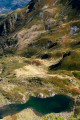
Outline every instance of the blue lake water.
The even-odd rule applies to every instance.
[[[24,104],[12,104],[4,106],[1,108],[0,109],[0,118],[3,118],[5,116],[12,115],[21,111],[27,108],[31,108],[35,111],[43,115],[45,114],[52,113],[68,112],[72,111],[72,109],[74,105],[74,101],[71,97],[64,95],[62,95],[58,94],[60,95],[56,95],[53,97],[45,98],[41,98],[33,97],[31,96],[29,100]]]

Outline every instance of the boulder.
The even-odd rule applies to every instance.
[[[71,29],[70,34],[74,34],[75,33],[80,29],[76,26],[75,26],[71,27]]]
[[[41,93],[39,93],[38,96],[39,98],[43,98],[44,95]]]

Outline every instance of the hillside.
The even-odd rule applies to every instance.
[[[11,11],[16,10],[18,8],[23,8],[26,4],[27,6],[27,2],[28,4],[30,0],[0,0],[0,14],[3,13],[1,14],[6,13],[7,13]]]
[[[73,98],[75,102],[74,110],[73,108],[72,111],[68,112],[57,113],[53,113],[43,116],[45,115],[42,116],[37,113],[35,115],[35,112],[31,109],[26,109],[18,113],[12,115],[2,115],[3,119],[1,120],[8,120],[6,119],[13,120],[33,120],[37,119],[42,120],[79,120],[80,116],[80,0],[44,0],[31,0],[31,1],[27,6],[22,9],[18,9],[12,12],[7,14],[0,17],[0,99],[1,97],[0,103],[0,107],[10,104],[23,104],[27,102],[29,98],[29,96],[38,96],[42,95],[43,98],[55,96],[53,95],[58,94],[62,94],[67,95]],[[30,115],[31,112],[31,117]]]

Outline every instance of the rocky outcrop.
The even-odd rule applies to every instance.
[[[76,99],[76,106],[80,107],[80,94]]]
[[[49,49],[54,47],[58,45],[58,43],[56,42],[52,44],[48,47]]]
[[[80,29],[76,26],[75,26],[71,27],[71,29],[70,34],[74,34],[75,33]]]
[[[6,35],[10,34],[14,32],[14,30],[17,31],[22,28],[25,24],[29,23],[30,19],[31,18],[28,18],[28,13],[32,11],[34,8],[34,6],[37,1],[38,0],[33,0],[27,5],[29,6],[23,9],[27,9],[23,12],[21,9],[19,9],[7,15],[5,19],[3,19],[5,20],[0,23],[0,37],[2,35]],[[27,16],[27,19],[24,18],[26,18]]]
[[[31,2],[29,4],[28,9],[29,9],[28,13],[34,10],[35,10],[35,3],[39,1],[37,0],[31,0]]]
[[[57,62],[59,63],[54,64],[49,67],[50,70],[54,69],[60,66],[62,62],[63,59],[61,59],[61,60]]]
[[[64,54],[63,57],[64,58],[71,55],[71,51],[69,51],[69,52]]]
[[[7,19],[0,23],[0,35],[7,35],[13,31],[14,31],[16,22],[17,22],[18,18],[18,14],[16,12],[13,14],[8,18]]]
[[[17,47],[18,49],[16,50],[21,50],[26,47],[34,40],[42,34],[40,33],[44,33],[46,31],[38,31],[41,27],[40,23],[39,25],[34,25],[29,29],[25,29],[19,32],[12,37],[13,40],[16,41],[17,41]]]
[[[39,93],[37,97],[42,98],[43,98],[44,95],[41,93]]]

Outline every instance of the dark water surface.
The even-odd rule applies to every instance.
[[[54,113],[67,112],[65,111],[69,112],[71,111],[74,105],[74,101],[71,97],[64,95],[56,95],[53,97],[46,98],[40,99],[42,98],[33,97],[31,96],[28,102],[24,104],[12,104],[4,106],[0,108],[0,118],[3,118],[5,116],[12,115],[21,111],[27,108],[31,108],[37,112],[41,113],[42,114],[46,114],[54,112]]]

